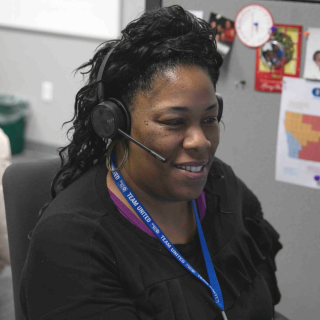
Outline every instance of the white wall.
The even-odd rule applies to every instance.
[[[122,24],[123,28],[122,29],[130,22],[135,19],[139,17],[145,10],[146,4],[145,6],[146,0],[122,0],[122,9],[123,7],[122,16]]]
[[[30,115],[28,119],[26,134],[26,141],[57,147],[66,144],[66,130],[61,129],[62,123],[72,118],[75,94],[83,84],[81,75],[74,77],[72,71],[92,57],[97,46],[103,41],[36,32],[0,27],[0,93],[13,94],[26,98],[30,103]],[[121,30],[130,21],[138,17],[145,9],[145,0],[122,0],[121,13]],[[49,81],[53,83],[53,99],[50,103],[41,101],[41,85],[43,81]]]

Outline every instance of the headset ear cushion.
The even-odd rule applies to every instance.
[[[109,139],[110,138],[114,137],[117,131],[116,125],[116,121],[113,112],[103,103],[101,103],[94,108],[91,115],[91,119],[92,125],[95,131],[100,137]]]
[[[109,98],[108,101],[110,101],[116,104],[121,111],[122,114],[121,117],[122,120],[120,125],[119,123],[119,128],[123,131],[128,134],[130,134],[131,126],[131,119],[130,114],[124,103],[123,104],[120,100],[113,98]]]
[[[129,132],[126,130],[130,130],[130,118],[129,114],[123,105],[119,100],[114,99],[110,99],[101,103],[94,108],[91,115],[91,120],[93,127],[95,131],[100,137],[109,139],[113,139],[119,137],[118,129],[121,129],[122,131]]]

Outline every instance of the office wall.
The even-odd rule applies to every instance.
[[[235,42],[229,57],[225,59],[217,89],[224,96],[224,116],[225,130],[222,129],[221,143],[218,149],[217,156],[229,163],[240,177],[258,196],[262,204],[266,217],[279,231],[284,248],[277,256],[278,273],[278,280],[282,294],[282,299],[277,309],[292,320],[310,319],[315,320],[319,319],[320,281],[320,191],[275,181],[275,158],[280,98],[281,94],[275,93],[254,92],[254,73],[255,51],[242,45],[239,40],[235,38]],[[272,14],[276,23],[282,23],[303,25],[305,31],[309,27],[320,27],[320,4],[271,1],[228,0],[221,1],[205,0],[191,0],[179,1],[163,0],[163,6],[179,4],[187,9],[204,10],[204,19],[208,22],[209,14],[212,10],[234,20],[238,11],[244,6],[251,3],[258,3],[268,8]],[[236,87],[234,83],[240,80],[246,80],[245,88]],[[302,61],[304,61],[306,38],[303,39]],[[303,62],[301,72],[303,75]]]
[[[82,77],[78,75],[74,77],[73,70],[91,58],[96,48],[103,40],[94,40],[83,38],[66,36],[0,27],[0,93],[15,94],[27,99],[30,103],[30,113],[27,124],[26,141],[46,146],[60,146],[66,144],[66,130],[60,130],[63,122],[69,120],[72,116],[75,94],[83,84]],[[138,17],[145,9],[145,0],[122,0],[121,11],[121,29],[130,21]],[[42,81],[49,81],[53,83],[53,101],[44,103],[41,98],[41,85]],[[72,17],[69,22],[72,23]]]

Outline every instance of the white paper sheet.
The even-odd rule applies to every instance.
[[[304,73],[303,77],[307,79],[311,79],[320,80],[320,28],[310,28],[308,29],[309,33],[307,40],[306,56],[305,60]]]
[[[308,81],[304,79],[288,77],[284,77],[279,118],[277,147],[276,160],[276,180],[286,182],[318,189],[320,190],[320,180],[316,181],[320,175],[320,82]]]

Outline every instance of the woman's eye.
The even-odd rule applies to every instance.
[[[172,120],[170,121],[166,121],[165,124],[170,125],[180,125],[185,123],[181,120]]]
[[[215,117],[212,117],[208,118],[202,121],[205,123],[214,123],[218,121],[219,120]]]

